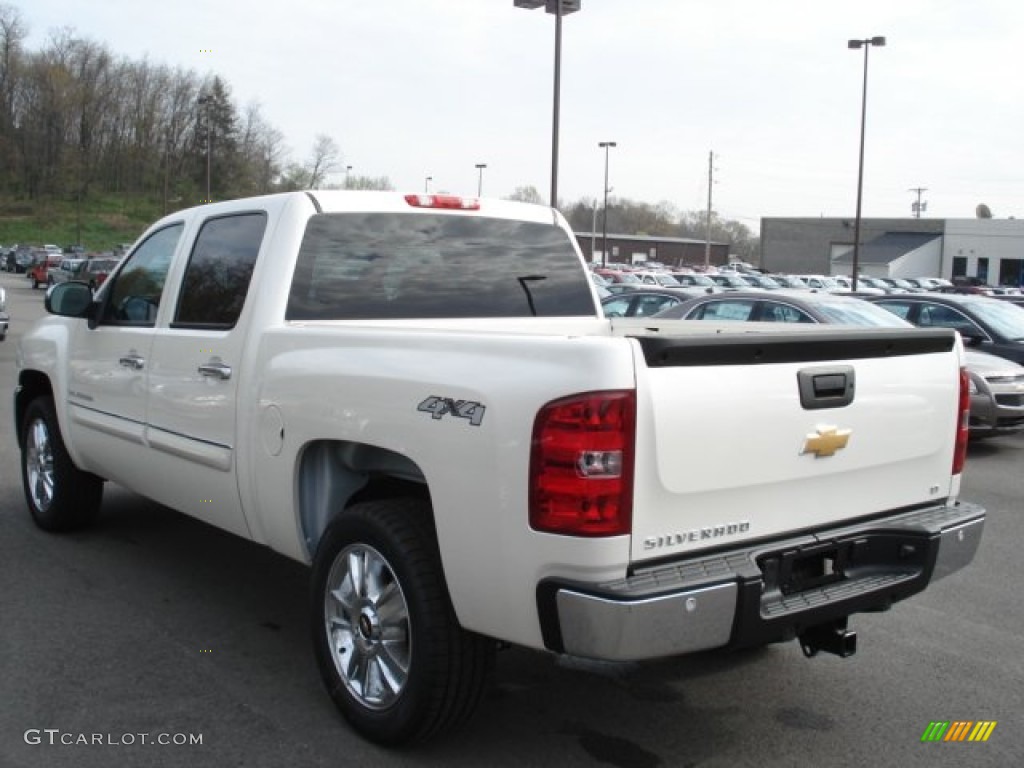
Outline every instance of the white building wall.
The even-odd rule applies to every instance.
[[[988,280],[995,283],[1000,273],[1000,262],[1004,259],[1024,260],[1024,220],[1006,219],[947,219],[945,223],[944,249],[942,257],[942,277],[952,276],[953,258],[965,257],[967,265],[966,275],[973,276],[978,275],[978,259],[988,258]]]
[[[916,249],[905,254],[890,265],[889,272],[886,276],[903,278],[908,277],[922,277],[945,276],[941,273],[942,253],[942,238],[938,237]]]

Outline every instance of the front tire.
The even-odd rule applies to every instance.
[[[461,629],[450,603],[428,505],[414,498],[360,503],[344,511],[328,526],[318,547],[313,569],[311,618],[315,653],[324,685],[344,717],[363,736],[380,744],[401,745],[425,740],[461,723],[474,712],[487,686],[494,661],[494,641]]]
[[[71,531],[87,527],[96,519],[102,501],[103,481],[97,476],[77,468],[69,456],[61,435],[52,398],[45,396],[32,400],[27,407],[23,421],[21,448],[21,467],[24,492],[29,509],[36,524],[42,529],[53,532]]]

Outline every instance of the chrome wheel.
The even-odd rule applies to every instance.
[[[27,480],[27,486],[33,506],[41,512],[49,511],[54,495],[54,456],[49,429],[43,419],[34,419],[27,430],[25,449],[25,468]]]
[[[404,594],[388,561],[374,548],[364,544],[353,544],[340,551],[330,570],[324,594],[324,616],[329,650],[340,679],[353,697],[362,705],[372,710],[383,710],[393,705],[401,695],[408,680],[412,646],[408,608]]]

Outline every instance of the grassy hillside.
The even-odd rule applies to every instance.
[[[119,243],[133,242],[147,226],[160,217],[163,212],[159,202],[129,198],[109,197],[104,199],[83,201],[80,212],[75,202],[59,201],[30,202],[18,201],[0,201],[0,245],[21,244],[40,245],[48,243],[64,246],[80,242],[89,251],[109,250]]]

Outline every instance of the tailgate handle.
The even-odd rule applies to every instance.
[[[807,410],[844,407],[853,402],[855,391],[855,372],[853,366],[827,366],[829,367],[809,368],[798,371],[798,382],[802,407]]]

